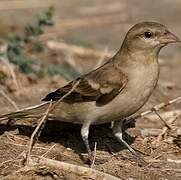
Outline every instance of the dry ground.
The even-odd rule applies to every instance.
[[[159,21],[167,25],[170,29],[181,37],[181,28],[179,20],[181,15],[180,8],[181,4],[179,0],[169,1],[165,0],[157,1],[144,1],[132,0],[128,2],[125,0],[115,0],[111,1],[105,0],[96,1],[72,0],[62,1],[60,2],[55,0],[47,3],[56,5],[56,23],[54,27],[48,29],[42,37],[43,44],[47,44],[50,40],[69,43],[68,49],[59,44],[52,48],[48,45],[46,52],[41,53],[29,54],[29,56],[38,58],[50,64],[59,64],[65,61],[69,63],[81,73],[86,73],[100,63],[102,63],[119,48],[120,43],[129,27],[136,22],[143,20],[154,20]],[[115,140],[111,132],[110,124],[92,127],[90,133],[90,139],[92,150],[94,146],[94,142],[97,142],[97,154],[94,169],[107,173],[125,180],[134,180],[138,179],[143,180],[164,180],[181,179],[181,134],[180,130],[181,126],[181,104],[175,104],[161,110],[161,114],[166,118],[167,122],[177,115],[176,121],[172,124],[173,129],[169,131],[158,144],[155,144],[158,135],[164,127],[163,123],[155,116],[151,116],[138,119],[136,123],[136,128],[129,129],[130,136],[125,134],[125,138],[130,142],[131,146],[135,148],[148,164],[141,167],[133,160],[129,152]],[[34,120],[21,120],[10,127],[0,123],[0,179],[51,179],[56,178],[50,174],[51,170],[43,171],[39,170],[35,171],[17,172],[22,166],[22,155],[27,149],[29,138],[36,124]],[[87,167],[87,155],[82,141],[80,135],[80,126],[51,121],[47,123],[38,141],[33,148],[32,155],[42,155],[46,153],[45,157]],[[19,108],[26,107],[40,103],[40,99],[44,97],[48,92],[64,85],[67,81],[61,76],[47,77],[40,79],[20,73],[17,67],[13,66],[20,89],[15,86],[13,81],[10,77],[4,82],[0,82],[2,88],[6,93],[16,104]],[[145,105],[141,111],[143,111],[161,102],[165,102],[176,97],[180,96],[181,84],[181,45],[174,45],[166,48],[162,51],[160,58],[160,67],[161,65],[160,79],[157,87],[149,102]],[[17,7],[13,5],[7,9],[0,12],[0,18],[2,22],[1,32],[6,33],[12,30],[9,26],[14,26],[16,31],[21,31],[25,22],[32,21],[35,15],[45,7],[38,0],[32,8],[25,3],[21,6],[16,2]],[[14,107],[8,102],[4,96],[0,96],[0,114],[7,112],[13,111]],[[88,179],[85,177],[78,177],[74,174],[66,171],[61,171],[61,179]],[[0,72],[7,72],[7,67],[1,64]],[[8,7],[0,3],[0,9]],[[168,116],[168,111],[173,113]],[[76,49],[77,45],[82,47]]]

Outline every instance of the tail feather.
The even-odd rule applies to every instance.
[[[0,115],[0,122],[7,120],[12,120],[10,119],[17,120],[23,118],[37,118],[42,116],[46,109],[48,104],[48,102],[46,102],[38,105],[23,109],[13,112],[2,115]]]

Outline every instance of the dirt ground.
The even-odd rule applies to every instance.
[[[101,62],[102,63],[115,53],[129,28],[138,21],[152,20],[160,22],[168,26],[168,28],[181,38],[181,28],[180,24],[181,10],[180,12],[181,2],[178,0],[170,1],[166,0],[156,1],[131,0],[128,2],[125,0],[97,0],[73,0],[61,1],[53,0],[47,2],[47,7],[51,4],[55,6],[55,25],[48,28],[44,35],[42,35],[41,40],[47,47],[46,51],[40,53],[28,54],[29,57],[41,59],[42,63],[55,64],[59,64],[68,62],[82,74],[88,72],[94,68]],[[181,103],[177,103],[169,106],[159,111],[168,123],[175,118],[175,122],[171,123],[172,129],[167,129],[166,134],[157,142],[159,135],[165,128],[163,123],[155,114],[137,119],[135,128],[128,129],[129,134],[125,134],[125,138],[129,143],[148,164],[140,166],[133,158],[127,149],[124,148],[113,136],[111,131],[110,124],[96,126],[92,126],[90,132],[90,140],[91,148],[94,149],[94,143],[97,142],[96,159],[94,169],[107,173],[124,180],[177,180],[181,179]],[[22,167],[22,158],[27,149],[31,135],[36,125],[36,121],[31,119],[27,120],[24,119],[8,126],[4,123],[0,123],[0,179],[56,179],[50,172],[29,171],[23,172],[18,170]],[[38,141],[34,146],[32,154],[39,156],[43,155],[48,158],[73,164],[88,167],[86,151],[80,135],[80,126],[52,121],[48,121],[45,126]],[[26,107],[40,103],[42,98],[49,92],[66,84],[67,80],[63,76],[57,75],[50,77],[46,76],[40,79],[30,75],[26,75],[20,72],[17,66],[11,65],[15,73],[18,87],[7,72],[7,67],[1,63],[0,70],[0,74],[7,74],[6,80],[0,78],[1,90],[20,108]],[[167,101],[180,96],[181,91],[181,44],[177,44],[169,46],[162,50],[160,57],[160,63],[161,71],[158,86],[146,105],[139,111],[142,112],[157,104]],[[22,32],[24,25],[28,22],[32,22],[36,15],[45,9],[44,0],[32,1],[31,7],[25,3],[20,4],[18,0],[0,1],[0,18],[2,22],[0,32],[4,34],[13,31]],[[0,99],[0,115],[16,110],[1,92]],[[63,171],[60,179],[90,179],[87,177],[78,177],[67,171]],[[52,48],[46,44],[51,41],[68,44],[68,50],[61,47]],[[17,7],[13,5],[5,10],[3,10],[7,2],[17,2]]]

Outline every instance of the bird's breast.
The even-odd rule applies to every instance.
[[[110,102],[106,105],[101,108],[95,108],[94,112],[97,117],[95,123],[103,123],[111,121],[118,120],[121,118],[127,117],[133,114],[137,111],[145,104],[152,93],[157,83],[159,74],[159,67],[157,63],[153,63],[148,66],[141,65],[133,67],[132,69],[129,69],[129,73],[127,70],[128,78],[128,82],[126,86],[122,92]]]
[[[111,101],[105,105],[101,106],[97,106],[95,101],[79,103],[72,104],[74,105],[63,103],[54,114],[55,116],[63,121],[82,124],[86,121],[90,121],[91,124],[100,124],[107,123],[113,121],[119,120],[123,118],[127,117],[133,114],[141,108],[147,101],[156,85],[158,79],[159,73],[159,68],[157,63],[153,63],[148,66],[140,65],[132,67],[128,69],[124,72],[128,77],[128,81],[124,89]]]

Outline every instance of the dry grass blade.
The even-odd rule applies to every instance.
[[[173,129],[171,127],[161,116],[154,108],[153,111],[159,118],[164,124],[168,129]]]
[[[51,100],[49,104],[49,105],[44,115],[41,119],[34,131],[31,136],[29,146],[28,151],[25,162],[28,164],[30,156],[33,146],[35,142],[34,140],[35,136],[38,136],[40,134],[42,127],[43,124],[46,120],[49,114],[52,110],[54,110],[55,107],[65,98],[76,88],[80,81],[79,79],[73,86],[70,91],[69,91],[63,96],[55,103],[53,104]]]
[[[32,135],[31,136],[29,145],[28,152],[26,158],[26,163],[28,163],[30,156],[34,143],[35,143],[34,138],[38,133],[39,130],[46,119],[49,113],[52,106],[52,101],[50,101],[49,105],[44,115],[35,129]]]
[[[160,145],[160,142],[166,134],[168,130],[170,130],[166,125],[162,130],[162,131],[158,136],[155,141],[152,142],[152,144],[156,146],[156,147]],[[177,118],[178,117],[173,117],[169,119],[169,124],[171,124],[175,122]]]
[[[43,155],[40,156],[43,157],[44,157],[57,145],[55,144],[49,148]]]
[[[97,146],[97,142],[95,142],[94,151],[93,158],[90,168],[93,168],[95,163],[96,157],[96,152]]]

